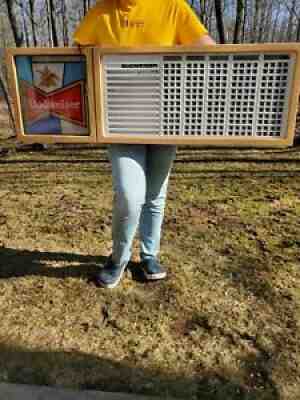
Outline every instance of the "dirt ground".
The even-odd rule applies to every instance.
[[[171,176],[162,237],[160,260],[168,271],[168,278],[160,282],[145,283],[138,269],[138,237],[135,241],[133,259],[128,272],[118,287],[112,290],[98,288],[91,278],[110,253],[112,200],[111,169],[104,149],[88,146],[51,146],[43,152],[33,151],[32,147],[16,145],[15,139],[2,136],[0,162],[0,381],[157,395],[200,400],[294,400],[300,399],[300,355],[299,351],[300,313],[300,144],[288,149],[267,150],[235,149],[193,149],[179,148]]]

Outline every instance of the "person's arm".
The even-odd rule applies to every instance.
[[[191,46],[195,46],[212,45],[216,45],[217,43],[213,40],[215,39],[211,38],[208,34],[204,35],[203,35],[198,39],[190,44]]]

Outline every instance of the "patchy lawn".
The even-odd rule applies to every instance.
[[[205,149],[191,150],[180,147],[171,177],[161,247],[161,262],[168,268],[168,279],[160,282],[145,283],[138,272],[138,240],[135,241],[133,261],[128,272],[117,288],[109,290],[96,287],[90,277],[102,265],[110,251],[112,190],[110,166],[104,149],[87,146],[52,146],[44,152],[32,152],[30,146],[15,149],[14,140],[0,141],[0,147],[7,146],[9,153],[0,157],[0,381],[159,395],[204,400],[299,400],[300,386],[299,320],[300,311],[300,146],[275,150]]]

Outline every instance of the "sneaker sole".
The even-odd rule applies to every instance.
[[[145,276],[148,280],[155,280],[164,279],[167,275],[167,273],[165,272],[154,274],[147,274],[148,273],[143,270],[143,272]]]
[[[99,279],[97,279],[97,282],[103,287],[108,288],[112,288],[116,287],[119,283],[123,275],[126,268],[127,264],[125,264],[121,271],[121,272],[117,280],[113,283],[107,284],[103,282]]]

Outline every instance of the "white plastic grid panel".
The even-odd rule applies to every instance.
[[[185,71],[184,100],[184,124],[183,128],[185,136],[194,136],[198,132],[203,132],[205,128],[205,104],[206,106],[205,97],[205,87],[207,71],[205,60],[205,56],[192,55],[186,57]]]
[[[208,57],[207,62],[207,66],[208,70],[206,91],[205,95],[206,111],[205,115],[206,121],[204,131],[207,136],[215,135],[222,136],[226,134],[226,107],[228,103],[227,95],[228,91],[229,69],[230,68],[228,55],[213,55]]]
[[[108,133],[141,134],[152,134],[165,136],[238,137],[272,138],[280,136],[284,137],[288,114],[287,109],[294,67],[294,59],[290,54],[278,54],[206,54],[146,55],[107,55],[103,57],[104,65],[104,96],[106,116],[105,128]]]
[[[285,107],[287,91],[289,73],[290,57],[287,55],[265,55],[261,66],[262,70],[260,87],[261,85],[258,108],[257,135],[260,136],[280,136],[283,123],[283,116]]]
[[[259,93],[259,88],[258,84],[259,80],[259,55],[237,55],[232,57],[231,87],[228,123],[228,136],[250,136],[255,135],[256,120],[255,117],[255,111],[257,103],[257,93]]]
[[[175,55],[173,56],[165,56],[163,60],[163,78],[162,95],[163,103],[162,130],[165,135],[180,135],[181,129],[181,106],[182,96],[183,74],[183,57],[180,55]]]

